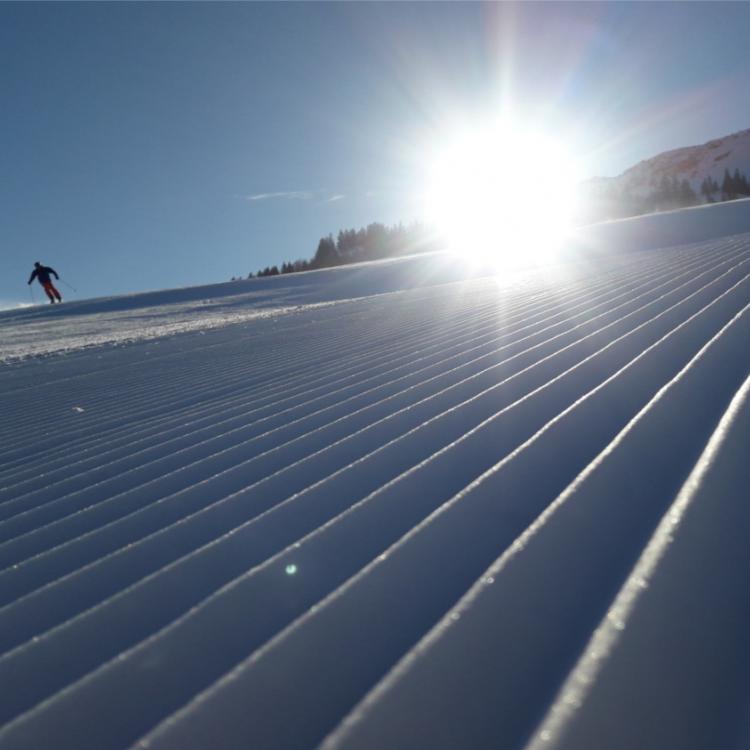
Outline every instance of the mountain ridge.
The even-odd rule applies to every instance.
[[[687,179],[693,189],[698,190],[703,179],[710,177],[720,182],[726,169],[733,173],[736,168],[742,173],[750,171],[750,128],[718,138],[712,139],[702,144],[671,149],[639,162],[615,177],[597,176],[586,182],[601,186],[615,186],[641,195],[647,190],[657,188],[662,177],[675,178],[679,180]]]
[[[746,177],[750,172],[750,129],[746,129],[693,146],[685,146],[665,151],[639,162],[615,177],[594,177],[581,184],[581,196],[587,221],[624,217],[707,203],[730,200],[750,194]]]

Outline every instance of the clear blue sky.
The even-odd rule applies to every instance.
[[[563,134],[583,160],[587,174],[613,175],[663,150],[696,143],[750,127],[750,67],[747,62],[750,3],[531,3],[517,4],[429,3],[105,3],[0,3],[0,32],[2,272],[0,276],[0,307],[30,301],[26,281],[35,259],[54,266],[81,298],[219,281],[286,260],[312,256],[321,236],[376,221],[392,223],[420,218],[414,196],[419,187],[415,153],[452,118],[479,118],[504,102]]]

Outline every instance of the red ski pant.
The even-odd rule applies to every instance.
[[[56,297],[58,303],[62,301],[61,295],[51,281],[41,283],[50,301],[54,301]]]

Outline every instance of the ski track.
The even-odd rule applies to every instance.
[[[398,263],[344,276],[337,270],[293,281],[315,291],[306,305],[286,293],[233,296],[203,323],[183,304],[170,320],[168,310],[135,312],[101,344],[83,305],[0,317],[13,343],[0,373],[0,680],[0,749],[357,748],[734,748],[750,736],[748,620],[750,380],[750,233],[647,252],[597,253],[509,281],[483,277],[367,289],[367,274],[398,273]],[[61,352],[18,358],[24,329],[38,336],[64,334]],[[141,314],[143,340],[129,340]],[[339,284],[327,302],[324,284]]]

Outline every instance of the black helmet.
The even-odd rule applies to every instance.
[[[34,263],[35,267],[37,267],[41,266],[41,263],[37,261],[37,262]]]

